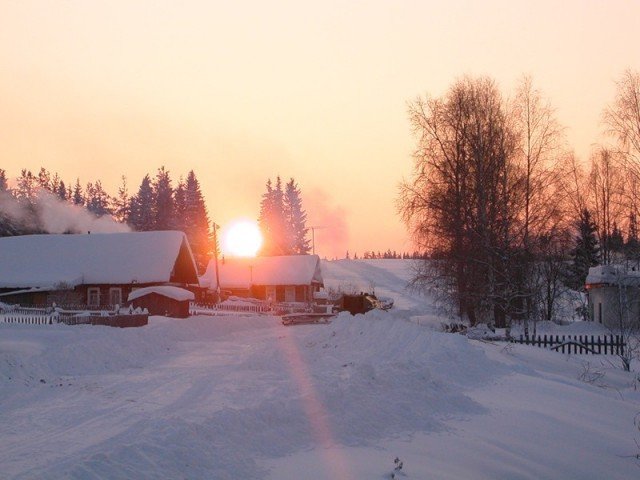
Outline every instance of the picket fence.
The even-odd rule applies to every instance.
[[[530,336],[520,335],[518,338],[512,337],[509,342],[513,343],[536,346],[542,348],[547,348],[569,354],[599,354],[624,355],[624,351],[626,344],[621,335],[608,335],[604,336],[590,335],[554,335]]]
[[[7,323],[17,324],[40,325],[51,325],[58,322],[57,318],[52,315],[48,314],[37,314],[39,315],[31,314],[32,315],[16,314],[12,312],[9,314],[0,314],[0,322]]]
[[[244,305],[238,305],[219,303],[221,304],[209,304],[190,302],[190,315],[214,315],[218,312],[228,311],[226,312],[251,313],[267,313],[271,312],[271,307],[266,304]]]

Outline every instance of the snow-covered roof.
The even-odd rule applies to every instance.
[[[248,288],[252,285],[309,285],[313,283],[323,284],[320,266],[320,258],[316,255],[295,255],[289,256],[255,257],[250,258],[232,257],[218,260],[220,283],[220,288]],[[215,260],[211,260],[205,273],[200,279],[200,284],[211,289],[217,289]]]
[[[157,231],[101,234],[61,235],[30,235],[0,238],[0,288],[19,288],[50,287],[63,282],[72,286],[83,284],[142,284],[170,282],[180,254],[187,255],[188,260],[181,263],[184,276],[192,279],[193,283],[197,282],[197,272],[185,234],[177,231]]]
[[[640,271],[634,270],[630,270],[621,265],[603,265],[590,268],[585,282],[587,286],[600,285],[622,285],[626,286],[635,285],[640,285]]]
[[[173,286],[161,285],[163,286],[153,286],[136,289],[129,294],[128,301],[132,301],[143,296],[153,293],[179,301],[194,300],[195,296],[192,291]]]

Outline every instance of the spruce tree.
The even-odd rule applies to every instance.
[[[186,227],[185,224],[186,200],[186,186],[182,177],[180,177],[174,193],[174,201],[173,216],[171,228],[177,230],[184,232]]]
[[[203,272],[206,268],[212,248],[210,244],[209,220],[204,199],[201,192],[199,183],[193,171],[188,172],[185,188],[185,211],[184,215],[185,223],[185,229],[184,231],[187,236],[199,270]]]
[[[111,198],[102,186],[101,181],[97,180],[94,184],[90,183],[87,184],[86,193],[85,205],[88,211],[99,217],[104,215],[108,215],[112,214],[111,207],[112,202]]]
[[[0,169],[0,192],[6,192],[8,189],[8,183],[6,175],[6,171],[2,169]]]
[[[628,260],[636,261],[640,261],[640,242],[639,233],[636,214],[633,210],[629,215],[628,230],[627,239],[624,247],[625,255]]]
[[[287,226],[285,211],[284,195],[282,187],[281,177],[277,176],[275,188],[269,178],[266,185],[267,191],[263,195],[258,223],[263,236],[263,245],[260,253],[264,256],[286,255],[291,253],[289,238],[289,230]]]
[[[300,254],[308,254],[311,249],[309,239],[307,238],[308,230],[306,223],[307,216],[302,206],[302,200],[300,190],[292,177],[285,187],[284,200],[285,219],[286,219],[288,239],[288,253],[297,255]]]
[[[624,240],[622,232],[618,227],[616,222],[614,220],[613,228],[611,234],[609,238],[609,247],[611,252],[618,254],[622,252],[624,245]]]
[[[577,233],[575,241],[575,246],[571,252],[572,261],[567,281],[568,285],[575,290],[584,290],[585,281],[590,267],[597,266],[600,260],[600,253],[596,234],[597,228],[588,209],[581,210],[580,217],[576,225]]]
[[[51,190],[51,174],[43,167],[41,167],[37,177],[38,183],[40,187],[47,190]]]
[[[84,196],[82,188],[80,184],[79,178],[77,178],[75,186],[74,186],[72,198],[73,204],[78,205],[84,205]]]
[[[60,180],[58,184],[55,192],[59,199],[64,201],[68,200],[68,192],[66,187],[64,181]]]
[[[114,198],[113,209],[113,213],[114,217],[118,222],[123,223],[128,223],[130,214],[130,202],[126,178],[124,175],[120,178],[122,179],[122,183],[118,190],[118,195]]]
[[[14,194],[17,199],[25,203],[33,204],[35,200],[38,183],[37,179],[30,170],[22,169],[19,177],[18,177],[16,189],[14,190]]]
[[[168,172],[163,165],[158,171],[153,185],[154,191],[155,206],[154,210],[155,216],[155,230],[168,230],[172,229],[174,220],[174,205],[173,190],[171,184],[171,180]]]
[[[134,230],[139,231],[150,231],[154,229],[154,222],[155,218],[153,209],[154,207],[154,196],[150,178],[147,173],[142,181],[137,194],[131,199],[130,210],[129,223]]]

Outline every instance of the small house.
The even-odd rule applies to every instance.
[[[141,288],[132,291],[128,296],[128,300],[134,308],[146,308],[150,315],[159,315],[177,318],[187,318],[189,315],[189,302],[194,300],[195,296],[193,292],[178,287],[167,285],[160,285]]]
[[[620,265],[605,265],[590,268],[585,285],[588,296],[588,307],[591,320],[613,329],[627,328],[640,325],[640,273],[634,269],[628,269]]]
[[[153,285],[198,286],[198,278],[194,259],[185,234],[178,231],[156,231],[101,234],[31,235],[0,238],[0,301],[28,305],[84,305],[91,307],[122,305],[134,289]]]
[[[201,278],[201,285],[213,291],[217,291],[218,287],[223,294],[254,298],[272,302],[284,302],[288,303],[299,302],[309,303],[313,301],[314,293],[319,291],[323,286],[323,282],[320,265],[320,258],[316,255],[294,255],[288,256],[253,257],[248,258],[242,257],[225,258],[218,260],[218,272],[216,272],[216,264],[215,260],[210,261],[207,270]]]

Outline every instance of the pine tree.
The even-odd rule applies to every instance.
[[[90,181],[87,185],[85,203],[86,209],[99,217],[104,215],[108,215],[112,214],[111,207],[112,202],[111,198],[102,186],[101,181],[97,180],[93,185]]]
[[[185,188],[185,211],[184,215],[185,225],[184,231],[187,236],[199,270],[203,271],[205,270],[213,247],[210,243],[209,220],[205,203],[200,188],[199,183],[193,171],[190,171],[187,176]]]
[[[268,179],[266,186],[266,191],[262,196],[258,221],[258,223],[263,239],[261,254],[265,255],[272,251],[274,242],[270,221],[271,213],[273,209],[273,191],[271,179]]]
[[[11,236],[18,234],[16,227],[10,218],[0,208],[0,237]],[[1,201],[10,194],[5,170],[0,169],[0,201]]]
[[[22,168],[20,177],[18,177],[16,189],[14,190],[14,194],[17,199],[23,202],[34,204],[38,183],[36,178],[31,171]]]
[[[55,192],[59,199],[64,200],[64,201],[69,200],[67,196],[68,192],[66,187],[64,181],[60,180],[57,185]]]
[[[621,253],[623,249],[624,245],[624,240],[622,232],[618,227],[616,222],[614,220],[613,228],[609,240],[609,248],[612,253]]]
[[[6,171],[2,169],[0,169],[0,192],[6,192],[8,189],[8,183],[6,175]]]
[[[134,230],[139,231],[150,231],[154,229],[154,222],[155,218],[153,210],[154,204],[154,196],[150,178],[147,173],[142,181],[137,194],[131,199],[130,208],[129,223]]]
[[[180,177],[174,193],[174,203],[172,224],[171,228],[177,230],[184,232],[186,227],[185,224],[186,198],[186,186],[182,177]]]
[[[308,254],[311,249],[309,239],[307,238],[308,232],[306,225],[307,216],[302,206],[302,200],[300,190],[292,177],[286,185],[284,196],[284,209],[286,222],[287,242],[288,246],[287,253],[296,255],[303,254]]]
[[[44,189],[52,191],[51,190],[51,174],[43,167],[41,167],[37,178],[39,186]]]
[[[266,185],[267,189],[262,198],[259,218],[258,223],[263,236],[263,245],[261,251],[261,255],[267,256],[284,255],[291,253],[289,246],[289,232],[285,215],[284,195],[279,175],[276,180],[276,184],[274,188],[269,178]]]
[[[114,198],[113,211],[114,217],[118,222],[123,223],[128,223],[129,219],[130,211],[130,201],[129,197],[127,183],[126,178],[124,175],[120,178],[122,179],[122,183],[118,190],[118,196]]]
[[[577,230],[577,236],[575,240],[575,246],[571,252],[572,262],[567,280],[567,284],[572,288],[576,290],[583,290],[588,272],[590,267],[597,266],[600,261],[600,253],[596,234],[597,228],[588,209],[582,210],[576,226]]]
[[[84,206],[84,196],[82,188],[80,184],[79,178],[77,178],[75,186],[74,186],[72,198],[73,204],[82,206],[83,204]]]
[[[169,230],[173,227],[174,217],[174,207],[173,190],[171,184],[171,180],[168,172],[163,165],[158,171],[153,186],[154,192],[155,206],[154,210],[155,216],[155,230]]]

